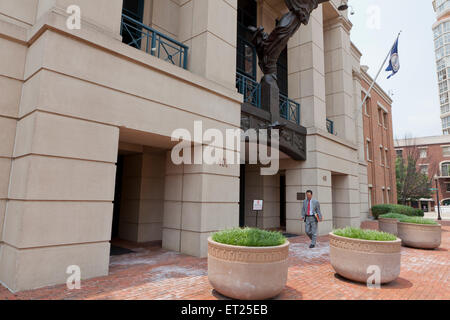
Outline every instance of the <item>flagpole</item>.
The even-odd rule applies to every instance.
[[[371,91],[373,88],[375,84],[377,79],[382,71],[387,61],[390,56],[395,44],[399,38],[400,35],[402,31],[400,31],[396,40],[393,45],[389,51],[387,56],[386,57],[377,74],[369,88],[358,111],[362,109],[369,96]]]

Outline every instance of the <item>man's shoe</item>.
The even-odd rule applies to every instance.
[[[310,249],[315,248],[315,245],[311,244],[309,247]]]

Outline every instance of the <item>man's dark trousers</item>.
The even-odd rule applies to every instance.
[[[311,244],[315,246],[316,244],[317,235],[318,223],[315,217],[313,216],[306,216],[305,220],[306,226],[306,230],[305,230],[307,235],[311,240]]]

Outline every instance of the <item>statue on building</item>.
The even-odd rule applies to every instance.
[[[307,26],[312,11],[317,8],[320,3],[327,2],[330,0],[284,0],[289,12],[284,15],[270,35],[267,34],[262,26],[258,27],[249,27],[250,31],[254,32],[252,41],[256,48],[259,60],[259,65],[267,80],[272,80],[266,78],[269,77],[276,81],[277,77],[277,63],[280,55],[286,46],[289,40],[298,30],[302,24]]]
[[[253,32],[252,42],[255,46],[259,61],[259,65],[264,75],[261,81],[261,103],[262,109],[270,112],[275,119],[279,118],[279,90],[277,82],[277,63],[280,56],[287,44],[289,40],[298,30],[302,24],[308,24],[312,11],[316,9],[319,4],[330,1],[328,0],[284,0],[289,12],[283,15],[281,19],[273,31],[268,35],[262,26],[258,27],[249,27],[249,31]]]

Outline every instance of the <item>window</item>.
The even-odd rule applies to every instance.
[[[365,108],[364,110],[366,115],[369,116],[370,116],[371,109],[370,111],[371,99],[369,98],[367,98],[364,106]],[[364,98],[366,94],[363,91],[362,95]]]
[[[444,104],[446,105],[442,105],[441,108],[441,114],[444,114],[449,112],[450,110],[450,105],[448,104]]]
[[[378,108],[378,121],[379,125],[383,125],[383,110],[380,108]]]
[[[371,161],[372,160],[371,145],[370,139],[367,139],[366,150],[366,155],[367,161]]]
[[[385,155],[383,151],[383,147],[381,145],[380,147],[380,153],[381,165],[384,166],[385,164],[385,160],[384,162],[385,158]]]
[[[446,93],[444,93],[440,95],[440,103],[441,105],[449,103],[449,101],[448,92]]]
[[[446,157],[450,157],[450,146],[445,146],[447,147],[443,147],[443,156]]]
[[[445,129],[449,127],[450,127],[450,116],[448,117],[446,117],[442,119],[442,123],[443,129]]]
[[[447,80],[447,73],[445,67],[444,69],[438,72],[438,81],[440,82],[446,80]]]
[[[446,162],[441,165],[441,176],[446,176],[444,177],[450,176],[450,162]]]
[[[447,183],[446,186],[446,192],[450,192],[450,183]]]
[[[387,167],[390,167],[389,154],[389,150],[387,149],[385,149],[385,162]]]
[[[251,42],[253,34],[252,32],[248,30],[248,26],[253,26],[257,25],[257,3],[254,1],[244,0],[242,1],[238,1],[237,24],[237,44],[236,55],[237,53],[236,67],[237,71],[255,80],[257,75],[257,70],[256,65],[257,61],[255,48]]]
[[[396,150],[396,156],[399,158],[403,158],[403,150],[399,149],[400,150]]]
[[[383,112],[383,125],[386,129],[388,125],[388,116],[387,118],[388,114],[385,112]]]
[[[425,159],[423,158],[427,158],[428,154],[427,156],[427,149],[423,148],[425,149],[420,149],[420,158]]]
[[[388,203],[392,203],[391,195],[391,191],[389,188],[387,191],[387,197]]]
[[[420,165],[420,172],[423,174],[428,175],[428,173],[429,165]]]
[[[448,85],[447,81],[442,81],[444,82],[439,83],[439,91],[440,93],[444,93],[444,92],[448,91]]]
[[[384,205],[385,201],[385,193],[384,195],[385,191],[385,187],[383,187],[381,191],[381,194],[382,198],[381,203],[383,203]]]

